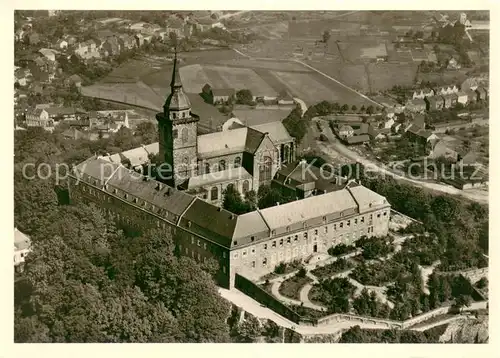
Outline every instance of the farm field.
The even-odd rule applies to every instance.
[[[276,92],[260,77],[251,69],[245,68],[234,68],[218,66],[204,66],[206,71],[214,71],[217,75],[221,77],[226,87],[231,87],[237,90],[244,89],[249,89],[254,95],[269,96],[276,95]],[[212,78],[209,73],[209,78]]]
[[[330,76],[335,78],[346,85],[365,93],[370,92],[370,86],[366,72],[365,64],[346,64],[323,61],[305,61],[305,62]],[[325,81],[333,82],[323,77]]]
[[[311,72],[311,71],[296,63],[290,62],[270,61],[266,60],[244,59],[240,59],[236,60],[223,60],[218,62],[222,65],[225,65],[231,67],[240,67],[256,69],[262,69],[283,71],[290,72]]]
[[[291,112],[291,108],[277,109],[234,109],[233,112],[234,116],[242,121],[245,125],[249,126],[253,126],[276,121],[280,121],[287,117],[290,112]]]
[[[370,81],[370,87],[372,92],[380,91],[392,88],[395,85],[410,86],[414,83],[417,66],[412,64],[373,63],[367,65]]]

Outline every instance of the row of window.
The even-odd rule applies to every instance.
[[[353,238],[356,238],[356,231],[350,233],[341,234],[337,237],[333,237],[331,240],[333,244],[337,239],[341,241],[345,239],[345,240],[349,240],[351,237],[351,233]],[[285,242],[283,238],[278,241],[274,239],[271,244],[271,248],[276,248],[279,242],[279,247],[283,247]],[[293,244],[299,243],[299,236],[295,235],[293,238]],[[292,237],[290,236],[286,238],[286,244],[292,244]],[[373,233],[373,225],[367,228],[367,233]],[[264,251],[268,249],[268,243],[264,243],[262,247]],[[364,230],[359,230],[359,237],[364,236]],[[247,254],[247,250],[242,250],[242,257],[245,257]],[[307,232],[303,234],[304,241],[309,237]],[[256,252],[255,247],[252,247],[250,250],[253,255]],[[238,258],[238,252],[235,252],[233,255],[234,258]],[[318,238],[314,237],[313,239],[315,243]],[[316,235],[318,230],[314,230]],[[323,242],[327,242],[323,240]]]
[[[136,204],[144,209],[152,212],[157,215],[167,217],[169,216],[169,212],[166,210],[156,206],[144,200],[131,196],[127,193],[123,193],[123,198],[126,200],[132,199],[132,203]],[[100,190],[89,187],[88,188],[83,184],[82,189],[83,192],[87,192],[91,195],[96,197],[99,199],[107,201],[111,203],[113,198]],[[119,190],[115,188],[112,192],[116,195],[122,194]],[[171,220],[176,221],[177,219],[177,215],[173,215]],[[98,185],[98,181],[96,180],[94,185]],[[106,184],[105,189],[108,189],[108,186]]]
[[[227,169],[226,161],[223,159],[213,166],[209,163],[205,163],[205,174],[207,174],[211,172],[213,167],[213,172],[223,171]],[[241,167],[241,156],[240,158],[239,156],[234,159],[233,163],[233,167],[236,168]]]
[[[353,218],[355,219],[350,219],[345,221],[346,227],[350,227],[352,222],[355,225],[359,224],[358,223],[358,218]],[[387,216],[387,211],[384,211],[386,212],[376,214],[378,219],[382,216],[380,215]],[[373,221],[373,214],[370,214],[369,219],[369,225],[371,225]],[[359,217],[359,223],[365,223],[365,218],[363,215],[360,219]],[[339,228],[344,228],[344,221],[341,221],[339,224],[338,222]],[[337,223],[333,223],[333,230],[337,230]],[[324,233],[328,233],[328,226],[324,226]],[[319,229],[315,229],[313,234],[318,235],[319,233]],[[275,236],[276,234],[276,230],[272,230],[271,235],[271,236]],[[286,232],[290,232],[290,226],[286,227]],[[303,228],[307,228],[307,223],[303,223]],[[323,222],[326,222],[326,217],[323,217]],[[307,233],[304,233],[304,237],[307,238]]]

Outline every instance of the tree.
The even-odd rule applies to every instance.
[[[343,106],[342,104],[341,111],[343,112],[347,111],[349,108],[350,107],[346,104],[344,104]]]
[[[152,122],[146,121],[148,122],[142,122],[138,124],[133,135],[138,136],[141,138],[141,144],[145,144],[144,145],[153,143],[158,141],[158,130],[154,123]]]
[[[242,322],[238,324],[237,329],[238,338],[242,342],[248,343],[255,342],[262,333],[262,329],[259,320],[255,317],[251,315],[247,314],[245,318]]]
[[[351,109],[354,113],[357,109],[357,106],[356,105],[352,105]]]
[[[242,200],[241,195],[233,185],[229,185],[226,189],[224,193],[223,204],[222,203],[223,208],[238,215],[251,211],[253,209],[249,203]]]
[[[325,30],[322,35],[322,40],[325,44],[328,43],[329,40],[331,36],[330,32],[327,30]]]
[[[488,287],[488,279],[486,277],[482,277],[476,284],[476,288],[477,286],[480,290],[481,289]]]
[[[369,105],[366,109],[366,113],[370,115],[374,113],[374,109],[373,105]]]
[[[258,198],[258,205],[259,209],[262,209],[274,206],[278,204],[283,204],[292,201],[293,199],[292,197],[285,195],[279,189],[271,187],[267,185],[263,185],[259,187],[257,196]]]
[[[454,307],[458,309],[471,306],[472,300],[471,296],[467,295],[459,295],[455,300],[455,302]]]
[[[253,96],[251,91],[247,89],[243,89],[236,92],[236,103],[240,104],[244,104],[251,105],[253,102]]]

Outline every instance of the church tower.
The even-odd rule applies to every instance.
[[[164,164],[161,168],[161,174],[168,184],[176,187],[193,175],[197,175],[197,128],[199,117],[191,112],[191,105],[189,99],[183,90],[178,68],[177,53],[175,52],[173,69],[171,83],[170,82],[171,91],[163,107],[163,113],[158,113],[156,116],[159,126],[159,151],[160,159]]]

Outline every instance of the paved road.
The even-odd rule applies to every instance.
[[[460,195],[474,201],[481,203],[488,203],[488,195],[486,191],[482,196],[480,192],[470,192],[458,189],[451,186],[436,183],[424,182],[404,177],[386,169],[384,165],[365,158],[343,145],[336,137],[329,126],[324,124],[323,129],[324,127],[323,133],[329,138],[328,148],[332,149],[353,161],[358,162],[362,164],[371,171],[381,173],[417,186],[454,195]]]

